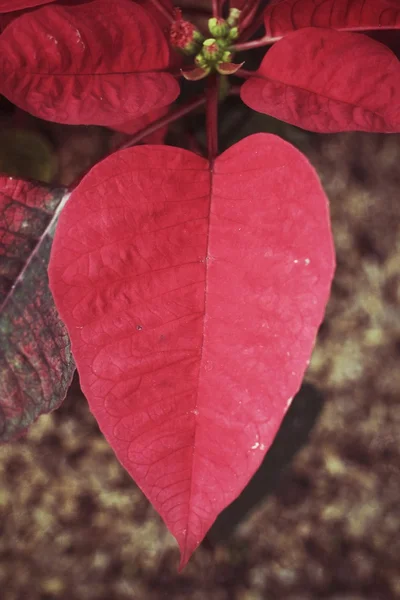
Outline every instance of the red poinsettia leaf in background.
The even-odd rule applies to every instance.
[[[312,26],[316,27],[340,29],[363,29],[400,28],[400,4],[398,0],[275,0],[265,8],[264,19],[267,34],[273,37],[279,37],[298,29]]]
[[[166,39],[154,19],[140,6],[129,0],[94,0],[90,3],[74,6],[49,5],[21,16],[10,24],[0,37],[1,71],[0,92],[21,108],[39,117],[52,121],[71,124],[94,124],[112,126],[126,119],[135,118],[173,102],[179,92],[179,86],[171,75],[161,71],[169,65],[170,53]]]
[[[0,176],[0,369],[0,442],[9,441],[22,433],[40,415],[56,408],[64,399],[75,368],[70,351],[68,335],[63,324],[59,318],[48,286],[47,267],[54,230],[58,215],[66,199],[64,190],[54,190],[10,177]]]
[[[396,56],[383,45],[362,34],[315,28],[305,28],[289,34],[274,44],[265,56],[256,75],[245,82],[241,89],[241,98],[250,108],[311,131],[322,132],[335,132],[353,130],[390,133],[400,131],[400,64]]]
[[[47,4],[55,0],[0,0],[0,13],[7,13],[34,7],[41,5]]]
[[[84,393],[103,432],[122,463],[163,518],[181,547],[181,567],[185,564],[221,510],[237,497],[261,462],[302,379],[324,311],[335,263],[326,198],[314,170],[300,152],[276,136],[259,133],[240,142],[217,158],[211,175],[207,160],[180,148],[141,146],[116,153],[91,170],[72,195],[60,219],[50,263],[50,282],[58,310],[68,329]]]
[[[151,2],[147,0],[135,0],[139,5],[143,6],[146,10],[157,22],[163,30],[165,34],[169,34],[169,29],[171,25],[171,21],[167,19],[163,13],[158,10],[156,6]],[[173,4],[171,0],[159,0],[160,5],[166,9],[166,11],[173,15]]]
[[[165,116],[168,112],[168,107],[163,108],[151,111],[147,114],[141,117],[118,124],[112,128],[116,131],[132,135],[140,131],[157,120]],[[143,138],[142,143],[153,144],[164,144],[168,130],[168,126],[165,126],[158,129],[154,132]]]
[[[7,25],[20,16],[25,13],[31,12],[38,8],[35,6],[20,10],[14,10],[11,12],[0,14],[0,33],[4,30]],[[74,6],[87,3],[94,0],[48,0],[48,3],[52,2],[56,2],[64,6]],[[43,4],[47,2],[43,2]]]

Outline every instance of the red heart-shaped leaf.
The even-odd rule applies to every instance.
[[[75,368],[70,352],[68,335],[58,316],[48,285],[47,268],[52,240],[58,215],[66,200],[65,191],[50,189],[10,177],[0,176],[0,372],[0,442],[8,441],[20,435],[40,415],[56,408],[64,399]]]
[[[47,120],[72,124],[94,124],[112,126],[130,118],[134,118],[171,103],[179,94],[179,86],[171,74],[160,72],[168,67],[170,60],[170,51],[165,37],[156,21],[142,7],[128,0],[94,0],[89,3],[76,6],[50,5],[21,16],[9,25],[0,37],[1,73],[0,91],[20,108]]]
[[[265,8],[264,19],[267,34],[273,37],[283,36],[292,31],[310,26],[326,28],[359,30],[376,29],[382,30],[383,28],[396,29],[400,28],[400,8],[398,0],[276,0]]]
[[[106,159],[84,178],[61,215],[50,264],[51,287],[61,316],[69,331],[82,387],[102,431],[123,464],[163,518],[181,547],[181,567],[185,564],[221,510],[237,497],[261,462],[302,379],[324,311],[334,267],[334,258],[326,197],[312,167],[298,150],[274,135],[258,134],[243,140],[218,157],[211,172],[207,160],[180,148],[143,146],[122,151]]]
[[[325,132],[335,132],[353,130],[390,133],[400,131],[400,65],[396,56],[383,45],[364,35],[320,28],[305,28],[289,34],[275,44],[266,54],[256,75],[245,82],[241,89],[241,98],[249,107],[310,131]]]
[[[47,4],[55,0],[0,0],[0,13],[7,13],[34,7],[41,5]]]

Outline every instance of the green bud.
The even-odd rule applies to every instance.
[[[230,28],[231,27],[235,27],[238,23],[241,12],[239,9],[235,8],[231,8],[227,19],[226,21]]]
[[[193,39],[197,42],[201,43],[202,44],[205,38],[204,37],[198,30],[194,30],[193,33]]]
[[[239,28],[236,26],[231,28],[228,34],[228,38],[232,41],[237,39],[239,36]]]
[[[208,23],[208,27],[211,34],[212,35],[217,38],[220,37],[225,37],[229,32],[229,24],[223,19],[214,17],[209,19]]]
[[[206,60],[202,54],[203,53],[198,53],[194,59],[194,62],[197,67],[204,69],[208,68],[208,65]]]
[[[233,56],[231,52],[227,51],[223,53],[221,60],[221,62],[226,63],[228,63],[232,61]]]
[[[221,52],[218,41],[213,38],[209,38],[203,42],[203,48],[202,53],[205,59],[211,61],[217,61],[220,56]]]

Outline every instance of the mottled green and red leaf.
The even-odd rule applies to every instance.
[[[59,318],[48,286],[47,267],[54,230],[60,209],[65,201],[65,190],[54,190],[10,177],[0,176],[0,376],[0,442],[8,441],[23,433],[38,416],[56,408],[64,399],[74,371],[74,365],[70,350],[67,332]]]

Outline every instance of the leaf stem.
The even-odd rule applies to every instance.
[[[256,48],[265,46],[269,46],[283,38],[281,37],[274,37],[265,36],[259,39],[241,43],[231,46],[229,50],[237,52]]]
[[[174,19],[171,13],[163,6],[159,0],[149,0],[153,5],[164,17],[168,22],[173,23]]]
[[[219,79],[218,74],[214,74],[209,77],[206,93],[206,126],[207,134],[208,156],[210,163],[211,169],[213,168],[213,164],[218,154],[218,113]]]
[[[141,141],[145,137],[155,132],[161,128],[172,123],[200,107],[206,103],[206,98],[202,95],[184,105],[177,108],[171,111],[166,115],[155,121],[135,134],[121,145],[114,152],[131,147]]]

